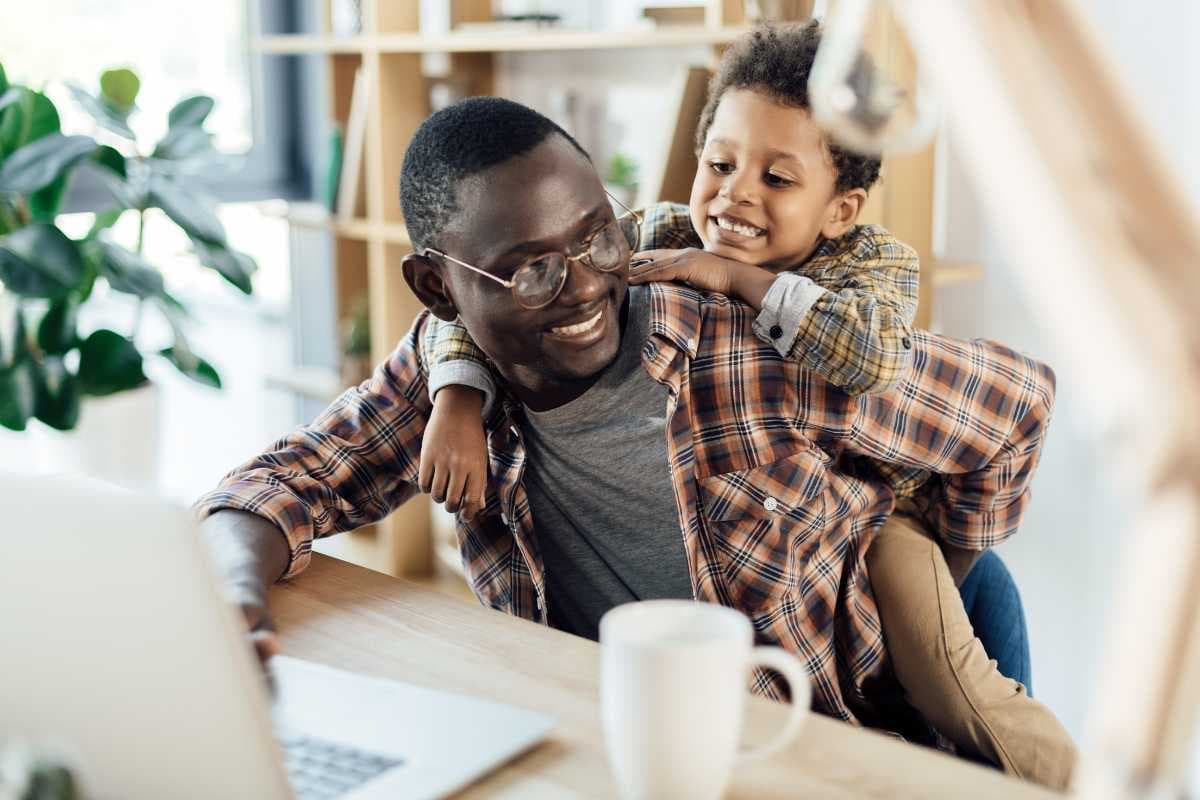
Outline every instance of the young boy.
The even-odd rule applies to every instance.
[[[629,283],[673,280],[737,298],[759,311],[754,331],[783,357],[796,360],[850,394],[885,392],[903,375],[911,360],[909,332],[917,306],[918,268],[915,252],[878,226],[855,225],[881,162],[844,151],[830,143],[810,118],[806,81],[821,36],[815,24],[755,30],[728,50],[712,83],[698,131],[699,163],[689,207],[661,204],[646,211],[653,241],[678,243],[678,249],[656,249],[634,255]],[[1065,786],[1075,756],[1070,740],[1049,711],[1031,699],[1021,685],[1000,675],[974,635],[946,562],[928,535],[915,503],[930,475],[873,463],[897,493],[897,509],[874,542],[866,557],[895,672],[909,702],[962,751],[1029,779],[1060,788]],[[438,326],[429,387],[436,401],[421,453],[420,484],[451,509],[473,514],[481,506],[487,478],[487,451],[480,421],[495,391],[484,360],[459,325]]]

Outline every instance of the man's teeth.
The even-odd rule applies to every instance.
[[[573,325],[551,328],[552,332],[557,335],[564,336],[577,336],[588,332],[592,329],[599,323],[603,316],[603,308],[591,318],[583,322]]]
[[[717,223],[720,228],[734,232],[747,237],[754,237],[764,234],[765,230],[738,222],[722,217],[717,217]]]

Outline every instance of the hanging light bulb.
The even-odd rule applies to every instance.
[[[910,76],[899,75],[889,67],[894,61],[884,47],[898,47],[901,43],[885,41],[885,37],[873,36],[889,18],[887,0],[839,0],[828,15],[821,43],[809,81],[809,94],[815,120],[842,146],[868,155],[905,153],[920,149],[932,138],[937,126],[938,114],[932,93],[922,82],[919,68]]]

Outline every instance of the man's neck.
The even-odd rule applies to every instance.
[[[568,379],[546,375],[533,368],[522,366],[498,367],[499,372],[504,379],[509,392],[530,409],[538,412],[547,411],[564,405],[580,397],[590,389],[606,370],[602,369],[586,378]],[[627,292],[619,318],[621,341],[623,345],[627,326],[630,303]]]

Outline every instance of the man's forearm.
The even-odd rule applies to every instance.
[[[286,537],[274,524],[262,517],[246,512],[234,510],[221,510],[210,515],[201,524],[202,534],[212,554],[218,570],[229,589],[240,595],[248,593],[258,600],[265,602],[265,590],[286,572],[290,558],[290,548]]]

